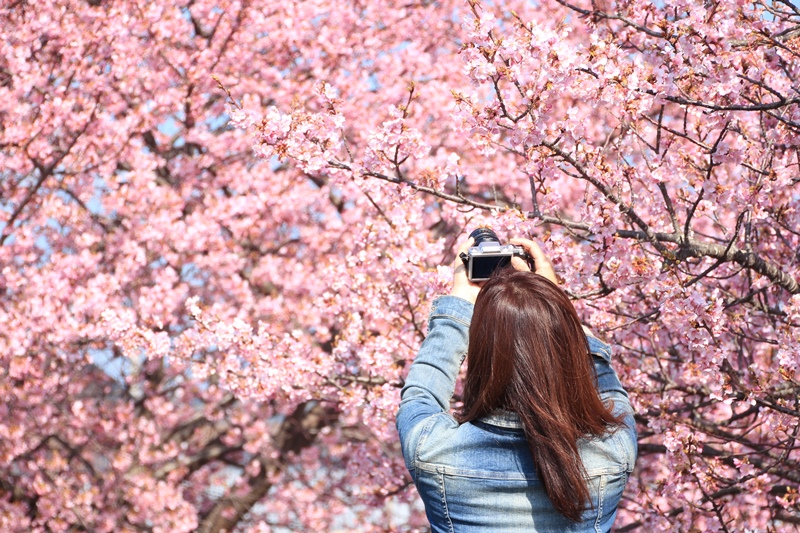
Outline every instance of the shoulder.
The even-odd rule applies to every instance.
[[[596,337],[590,334],[587,337],[589,348],[591,354],[604,360],[610,364],[611,362],[612,349],[610,344],[602,341]]]

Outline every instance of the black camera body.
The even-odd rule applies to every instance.
[[[484,281],[489,279],[493,272],[509,265],[513,257],[519,257],[527,261],[531,267],[532,260],[522,247],[509,244],[504,245],[500,243],[496,234],[489,228],[482,227],[473,231],[470,235],[474,240],[474,246],[468,249],[466,253],[461,252],[460,257],[464,263],[469,281]]]

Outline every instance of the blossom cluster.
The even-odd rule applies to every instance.
[[[586,325],[614,346],[614,364],[636,407],[640,457],[619,512],[618,527],[651,531],[781,531],[800,521],[798,433],[800,388],[798,151],[800,132],[798,12],[787,2],[664,0],[462,2],[210,0],[111,2],[43,0],[0,9],[0,395],[0,528],[4,531],[373,531],[422,529],[426,521],[396,444],[394,416],[405,374],[423,338],[431,301],[448,290],[457,247],[474,227],[490,225],[503,240],[519,235],[539,240]]]

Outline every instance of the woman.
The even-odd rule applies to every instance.
[[[428,334],[409,372],[396,420],[406,464],[422,498],[433,531],[461,532],[476,531],[610,531],[616,515],[617,506],[636,458],[636,434],[628,396],[610,365],[610,347],[589,334],[588,338],[570,301],[556,285],[557,279],[549,261],[533,241],[512,238],[511,242],[523,247],[534,261],[535,273],[516,257],[507,268],[494,274],[482,287],[469,281],[464,268],[457,259],[452,294],[436,299],[430,314]],[[453,418],[449,409],[460,365],[467,357],[462,411]],[[466,251],[472,243],[471,238],[459,251]]]

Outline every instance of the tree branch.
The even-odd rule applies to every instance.
[[[270,462],[263,457],[259,458],[260,467],[259,472],[248,480],[249,490],[241,496],[230,495],[219,500],[203,519],[197,530],[198,533],[219,533],[232,531],[235,527],[257,502],[264,498],[272,487],[272,478],[286,467],[290,455],[298,453],[313,444],[322,428],[331,425],[337,420],[338,414],[334,409],[315,401],[299,404],[292,414],[285,418],[278,431],[273,437],[273,441],[280,454],[277,461]]]

